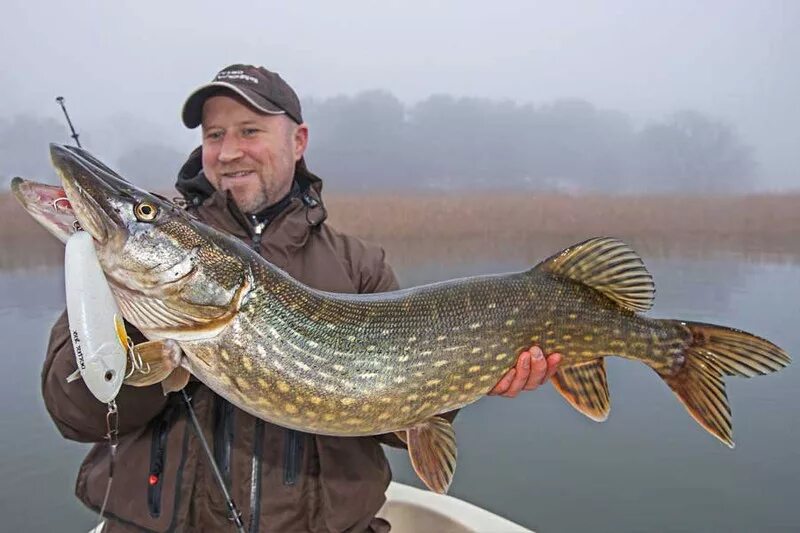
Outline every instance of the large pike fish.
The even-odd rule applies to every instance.
[[[72,231],[71,216],[93,237],[98,257],[123,315],[151,340],[140,352],[156,356],[154,375],[132,379],[137,386],[166,378],[179,388],[191,373],[217,393],[252,415],[286,427],[326,435],[359,436],[396,432],[406,441],[414,469],[429,488],[444,493],[450,484],[456,463],[454,428],[439,414],[468,405],[485,395],[515,362],[519,353],[535,344],[565,357],[552,383],[571,405],[595,421],[605,420],[610,408],[604,358],[613,355],[645,363],[663,379],[700,425],[728,446],[733,447],[731,417],[723,380],[728,376],[756,376],[776,371],[791,362],[786,353],[770,342],[745,332],[710,324],[648,318],[640,314],[652,307],[654,283],[639,257],[625,244],[612,238],[595,238],[576,245],[523,272],[459,279],[387,293],[364,295],[334,294],[309,288],[266,261],[243,243],[204,224],[166,200],[135,187],[86,152],[76,148],[51,145],[51,156],[64,190],[19,180],[13,182],[14,193],[30,213],[62,239]]]

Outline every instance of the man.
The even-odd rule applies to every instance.
[[[203,221],[243,239],[267,259],[309,286],[329,291],[369,293],[397,289],[397,281],[382,249],[338,232],[326,224],[321,181],[307,169],[303,156],[309,140],[297,95],[281,77],[265,69],[233,64],[188,97],[183,110],[183,121],[188,128],[202,127],[202,146],[193,152],[181,171],[176,187],[186,198],[189,208]],[[384,502],[384,493],[391,474],[380,444],[403,445],[392,435],[358,438],[345,438],[311,435],[275,426],[239,410],[198,382],[188,384],[193,406],[231,496],[240,510],[246,531],[388,531],[390,525],[374,516]],[[164,397],[158,385],[141,389],[123,386],[117,400],[119,412],[119,444],[111,491],[106,508],[106,531],[232,531],[228,508],[198,439],[193,435],[179,393]],[[109,450],[103,442],[106,431],[106,407],[98,402],[80,384],[67,384],[65,378],[76,369],[65,314],[53,328],[42,377],[45,405],[65,438],[96,443],[79,470],[76,493],[92,510],[101,508],[109,476]],[[524,389],[531,390],[554,374],[559,355],[544,358],[538,349],[521,354],[517,363],[491,392],[512,397]],[[129,331],[135,342],[143,340],[137,331]]]

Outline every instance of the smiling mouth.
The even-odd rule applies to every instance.
[[[244,171],[228,172],[222,174],[223,178],[232,179],[242,178],[251,175],[255,173],[250,170],[242,170]]]

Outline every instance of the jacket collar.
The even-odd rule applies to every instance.
[[[283,269],[288,263],[293,253],[305,245],[311,233],[327,219],[327,213],[321,195],[322,181],[316,176],[310,173],[302,160],[297,167],[295,177],[299,191],[291,197],[284,208],[274,215],[274,219],[267,221],[260,235],[257,234],[258,229],[250,217],[241,212],[228,194],[215,190],[197,209],[197,213],[203,221],[251,243],[257,243],[260,252],[272,262]]]
[[[215,190],[204,175],[202,168],[202,146],[198,146],[189,155],[186,161],[179,170],[175,187],[183,196],[189,206],[199,206],[214,194]],[[318,176],[310,172],[303,157],[296,163],[294,180],[303,192],[308,191],[321,203],[322,181]]]

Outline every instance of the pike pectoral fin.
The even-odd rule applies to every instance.
[[[179,391],[185,387],[188,383],[191,375],[189,371],[182,367],[177,367],[162,383],[162,387],[165,396],[171,392]]]
[[[454,431],[451,423],[437,415],[420,424],[406,430],[406,436],[404,440],[407,444],[412,465],[417,474],[429,489],[437,493],[446,493],[452,480],[456,464],[457,451]]]
[[[124,380],[125,384],[137,387],[143,387],[152,385],[167,379],[180,363],[181,351],[177,343],[171,340],[158,340],[141,343],[133,347],[135,357],[141,360],[141,369],[134,370],[132,374]]]
[[[552,377],[552,382],[558,392],[576,409],[594,421],[601,422],[607,419],[610,409],[610,402],[606,375],[603,358],[599,358],[594,360],[579,364],[560,368],[558,372]]]

